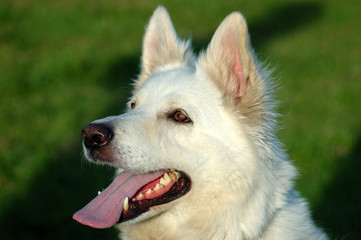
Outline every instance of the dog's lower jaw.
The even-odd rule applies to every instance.
[[[237,238],[230,232],[238,232],[231,229],[219,229],[223,227],[230,227],[225,225],[221,226],[217,226],[217,230],[211,228],[215,226],[209,222],[214,222],[214,219],[205,219],[202,221],[209,221],[202,226],[196,221],[200,221],[197,216],[179,216],[166,212],[158,216],[130,225],[124,225],[118,226],[121,232],[120,237],[123,240],[148,240],[191,239],[197,240],[204,239],[243,239],[241,238]]]
[[[172,225],[173,224],[166,224],[162,225],[162,217],[157,216],[152,218],[151,218],[132,224],[124,223],[119,225],[118,227],[121,231],[120,235],[120,239],[125,240],[150,240],[155,239],[153,240],[172,239],[177,239],[175,234],[176,232],[176,223]],[[165,214],[167,213],[162,213]]]
[[[238,232],[231,229],[226,229],[231,226],[227,223],[217,226],[213,223],[217,222],[212,208],[216,208],[223,212],[222,209],[227,206],[219,206],[216,202],[221,199],[213,199],[208,206],[206,198],[204,202],[196,199],[197,197],[193,189],[192,191],[178,200],[168,206],[157,206],[159,209],[152,209],[159,212],[158,214],[143,221],[132,224],[128,224],[126,223],[117,225],[121,232],[120,237],[124,240],[151,240],[155,239],[159,240],[180,239],[234,239],[234,235],[230,235],[230,232]],[[192,206],[185,206],[191,202]],[[231,238],[227,238],[227,233]],[[225,219],[225,221],[230,221]]]
[[[120,239],[125,240],[153,240],[185,239],[191,239],[193,238],[188,238],[187,231],[182,232],[183,226],[186,230],[192,228],[187,221],[192,218],[192,206],[188,209],[184,208],[186,203],[192,202],[194,198],[194,191],[192,188],[191,191],[182,197],[170,203],[153,207],[147,212],[136,219],[119,224],[117,227],[120,231]]]

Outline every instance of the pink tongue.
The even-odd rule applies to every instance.
[[[166,171],[159,171],[142,175],[135,175],[130,172],[124,172],[120,173],[106,189],[83,208],[73,215],[73,219],[82,224],[95,228],[107,228],[112,226],[117,223],[122,213],[124,199],[127,197],[132,197],[141,187],[154,180],[162,176]]]

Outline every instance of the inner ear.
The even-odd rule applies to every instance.
[[[232,102],[237,101],[245,95],[248,88],[251,84],[250,70],[250,66],[252,63],[252,59],[250,51],[248,33],[246,24],[241,14],[237,13],[233,13],[224,20],[216,31],[206,52],[200,59],[200,65],[207,71],[210,76],[225,93],[225,95],[231,98]]]
[[[238,34],[237,33],[224,40],[227,41],[223,43],[225,47],[227,53],[225,53],[229,59],[228,61],[230,65],[230,71],[232,75],[233,73],[234,83],[237,87],[235,88],[236,92],[234,94],[235,97],[238,98],[242,97],[245,93],[248,87],[249,83],[249,76],[244,76],[243,72],[244,67],[244,63],[242,63],[241,59],[240,50],[238,45],[239,43],[239,39],[237,38]]]

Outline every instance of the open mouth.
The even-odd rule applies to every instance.
[[[140,175],[129,172],[123,172],[119,174],[107,188],[83,208],[73,215],[73,219],[85,225],[96,228],[107,228],[119,223],[127,221],[135,218],[143,213],[147,212],[151,207],[167,203],[177,199],[186,194],[191,189],[191,180],[186,174],[180,171],[170,170],[164,170]]]

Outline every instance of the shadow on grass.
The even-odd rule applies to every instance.
[[[262,18],[252,22],[248,22],[249,33],[251,37],[251,43],[258,52],[263,46],[267,45],[268,41],[278,36],[291,33],[316,21],[322,15],[323,9],[321,3],[309,2],[303,2],[294,2],[286,4],[270,10],[267,15],[263,15]],[[205,39],[194,39],[193,44],[194,50],[198,53],[206,48],[213,34],[213,32]]]
[[[59,149],[57,157],[49,158],[46,170],[37,177],[26,195],[14,201],[0,220],[1,231],[0,236],[1,240],[14,239],[30,240],[35,239],[104,239],[116,239],[116,233],[115,229],[97,230],[83,226],[71,219],[72,214],[81,208],[93,198],[97,191],[108,185],[113,174],[111,170],[99,167],[91,167],[85,163],[86,169],[80,167],[81,151],[79,135],[78,141],[67,144],[68,149]],[[321,12],[321,6],[314,3],[305,3],[300,2],[284,6],[278,9],[274,9],[267,15],[250,25],[250,31],[253,37],[253,44],[257,47],[266,44],[268,40],[278,35],[293,31],[316,20]],[[126,101],[124,95],[131,87],[123,87],[123,94],[118,94],[119,85],[129,86],[129,79],[134,79],[138,71],[139,59],[136,55],[125,59],[114,59],[104,78],[104,85],[98,86],[107,88],[111,96],[118,96],[115,103],[104,110],[104,116],[118,114],[122,108],[118,107]],[[196,51],[205,48],[212,36],[207,39],[195,39],[194,46]],[[328,216],[326,210],[321,216]]]
[[[312,23],[319,19],[323,12],[322,4],[321,6],[320,3],[312,2],[307,2],[300,1],[287,4],[269,11],[269,13],[262,18],[257,21],[253,22],[249,27],[249,31],[251,35],[251,42],[256,48],[260,48],[264,45],[266,45],[269,40],[278,36],[288,34],[298,30],[303,27],[307,26]]]
[[[356,240],[361,239],[361,232],[359,219],[361,215],[361,197],[360,193],[361,189],[361,176],[360,172],[361,166],[361,134],[360,134],[351,152],[346,156],[341,159],[341,161],[344,165],[340,167],[338,174],[334,176],[333,180],[323,194],[323,198],[320,206],[317,206],[315,216],[316,220],[325,225],[328,233],[336,239],[345,239]]]

